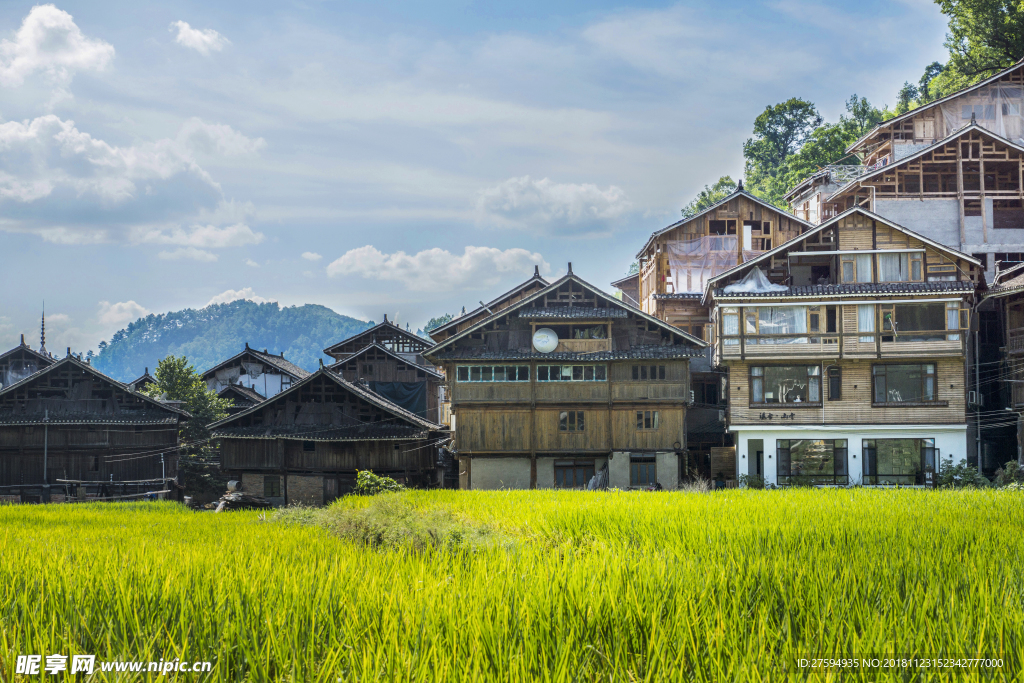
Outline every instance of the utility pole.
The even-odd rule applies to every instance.
[[[166,471],[164,453],[161,453],[160,457],[161,457],[162,474],[161,489],[162,490],[166,483]]]
[[[48,469],[48,409],[44,409],[44,452],[43,469],[44,495],[44,502],[48,502],[49,494]]]

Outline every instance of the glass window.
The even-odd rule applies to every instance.
[[[605,365],[566,365],[564,366],[538,366],[537,380],[541,382],[554,381],[607,381],[607,369]]]
[[[843,255],[841,258],[841,275],[843,283],[872,283],[872,256],[868,254],[861,255]]]
[[[595,465],[593,460],[568,460],[564,461],[555,461],[554,465],[555,475],[555,488],[585,488],[595,473]]]
[[[802,336],[798,337],[780,336],[778,335],[805,335],[808,330],[808,309],[802,305],[792,307],[761,307],[757,309],[757,333],[761,335],[775,335],[751,340],[747,343],[772,344],[807,343],[808,339]]]
[[[779,404],[821,403],[820,388],[821,366],[813,366],[761,366],[751,367],[750,374],[752,403]]]
[[[726,337],[725,342],[726,345],[738,345],[740,339],[736,338],[739,334],[739,320],[738,309],[733,307],[723,308],[723,335]]]
[[[777,440],[778,479],[780,484],[812,485],[817,484],[842,484],[847,482],[848,477],[847,466],[847,440],[825,440],[802,439],[798,440]]]
[[[660,419],[660,415],[659,411],[636,411],[636,426],[637,430],[657,430],[659,427]]]
[[[632,366],[632,378],[635,380],[664,380],[666,377],[666,366]]]
[[[281,477],[276,475],[264,477],[264,497],[270,498],[271,497],[281,497]]]
[[[882,307],[882,333],[893,333],[882,337],[882,341],[916,342],[921,341],[942,341],[946,339],[947,319],[946,306],[942,303],[932,303],[928,304],[896,304],[890,308]]]
[[[832,401],[841,400],[842,394],[842,379],[841,368],[834,367],[828,369],[828,400]]]
[[[571,432],[584,431],[585,424],[583,411],[562,411],[559,415],[559,431],[566,431]]]
[[[647,486],[657,483],[656,470],[656,462],[655,458],[651,457],[632,456],[630,459],[630,486]]]
[[[938,453],[934,446],[934,439],[878,439],[863,441],[862,456],[864,484],[912,485],[924,483],[924,470],[929,467],[933,472],[936,465]]]
[[[859,341],[865,343],[870,343],[875,341],[873,334],[875,331],[875,305],[871,304],[863,304],[857,306],[858,316],[858,332],[865,333],[873,333],[859,337]]]
[[[875,365],[872,369],[874,388],[874,403],[911,403],[930,402],[935,400],[936,377],[934,364],[891,364],[887,365]]]
[[[878,255],[879,282],[904,282],[910,280],[909,265],[909,257],[907,253],[895,252],[897,253],[884,253]]]
[[[462,382],[529,382],[529,366],[458,366],[456,373],[457,381]]]

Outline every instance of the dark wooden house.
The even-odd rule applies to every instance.
[[[253,389],[242,385],[228,385],[218,393],[218,397],[231,400],[233,405],[227,409],[228,415],[233,415],[248,409],[262,402],[266,399]]]
[[[426,352],[426,359],[444,367],[452,403],[454,447],[459,457],[462,489],[580,487],[607,465],[611,487],[655,485],[676,488],[682,465],[679,456],[686,448],[685,418],[690,397],[689,360],[708,344],[601,291],[574,275],[569,273],[451,335]]]
[[[440,408],[443,401],[443,377],[436,368],[424,359],[422,353],[433,345],[431,341],[401,328],[389,321],[385,315],[384,322],[324,349],[324,353],[336,360],[329,368],[351,382],[362,380],[372,390],[389,400],[432,422],[442,424],[447,423]]]
[[[338,373],[322,368],[289,389],[255,406],[211,425],[212,436],[219,443],[222,469],[231,477],[242,481],[242,490],[263,496],[278,505],[296,504],[321,505],[354,487],[357,470],[370,470],[377,474],[390,476],[411,485],[431,486],[439,479],[438,448],[448,431],[390,402],[360,383],[346,381]]]
[[[148,367],[146,367],[143,375],[128,383],[128,387],[134,391],[141,391],[151,385],[157,384],[157,380],[149,374]]]
[[[0,389],[7,387],[23,379],[56,362],[53,358],[46,354],[35,351],[26,344],[22,334],[20,344],[14,348],[0,355]]]
[[[240,353],[206,371],[203,376],[209,390],[218,393],[230,385],[239,385],[253,390],[265,398],[273,396],[287,389],[295,383],[309,376],[309,372],[285,359],[283,352],[279,355],[270,353],[265,349],[261,352],[252,348],[246,343],[245,349]]]
[[[0,391],[0,492],[8,502],[46,502],[65,499],[69,495],[81,499],[97,497],[107,498],[165,489],[165,480],[177,476],[178,426],[189,417],[187,413],[135,392],[71,355]]]

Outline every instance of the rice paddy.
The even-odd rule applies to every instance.
[[[277,516],[254,513],[195,513],[171,503],[0,506],[0,681],[15,681],[17,655],[93,654],[98,661],[211,661],[209,673],[167,673],[164,679],[188,681],[527,681],[1024,680],[1024,496],[1017,492],[847,489],[694,493],[473,492],[433,491],[344,499],[326,511],[289,511]],[[844,674],[797,665],[801,658],[888,658],[999,659],[1001,666],[960,668],[847,669]],[[96,673],[87,680],[158,680],[157,674]]]

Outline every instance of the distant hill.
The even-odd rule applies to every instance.
[[[370,327],[374,324],[343,316],[324,306],[307,304],[302,306],[281,307],[275,302],[258,304],[251,301],[239,300],[230,303],[213,305],[198,310],[188,309],[140,318],[115,334],[92,361],[96,368],[118,380],[127,382],[139,377],[147,366],[153,372],[159,360],[170,354],[186,356],[198,370],[203,371],[240,352],[247,341],[252,348],[278,353],[284,351],[286,359],[310,371],[316,369],[326,347]]]

